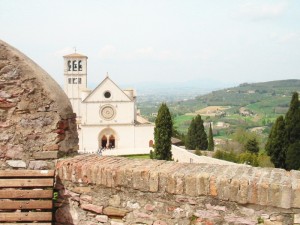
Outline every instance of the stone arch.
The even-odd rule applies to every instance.
[[[98,136],[98,147],[101,148],[105,147],[108,148],[117,148],[118,146],[118,136],[115,130],[111,128],[106,128],[102,130],[101,130]]]

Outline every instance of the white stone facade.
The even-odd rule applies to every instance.
[[[148,153],[152,148],[154,137],[154,125],[141,117],[137,114],[136,99],[136,95],[134,90],[122,90],[107,76],[93,91],[87,90],[87,57],[76,53],[64,56],[64,68],[65,84],[64,89],[70,100],[74,111],[77,115],[78,130],[79,136],[79,150],[84,153],[93,153],[99,149],[106,149],[111,150],[116,154],[120,155],[127,154],[137,154]],[[73,70],[75,65],[75,72]]]

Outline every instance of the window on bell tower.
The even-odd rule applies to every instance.
[[[68,71],[71,71],[72,65],[71,66],[71,61],[69,59],[67,63],[68,67]]]
[[[77,61],[75,60],[74,59],[72,63],[73,67],[73,71],[77,71]]]
[[[78,71],[82,71],[82,61],[80,59],[78,62]]]

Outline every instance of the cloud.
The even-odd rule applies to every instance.
[[[269,4],[267,3],[248,2],[243,4],[239,7],[239,14],[240,16],[247,17],[251,19],[256,20],[272,19],[282,15],[285,11],[287,9],[287,5],[286,2],[281,2]]]
[[[116,47],[112,45],[105,45],[104,47],[100,49],[99,54],[100,58],[105,59],[111,58],[115,56],[117,51]]]

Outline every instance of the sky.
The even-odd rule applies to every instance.
[[[0,0],[0,39],[12,45],[24,53],[36,62],[44,69],[61,85],[63,84],[63,55],[69,54],[75,51],[88,56],[88,80],[90,86],[94,86],[101,82],[107,73],[117,83],[122,85],[131,84],[163,83],[165,84],[193,82],[209,80],[213,82],[226,83],[262,82],[266,81],[288,79],[300,79],[300,0],[294,0],[188,0],[144,0],[4,0]]]

